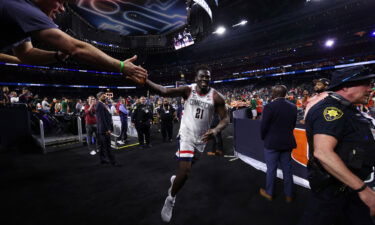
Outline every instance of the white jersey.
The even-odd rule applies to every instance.
[[[203,143],[201,139],[203,134],[206,133],[210,126],[215,110],[214,105],[213,94],[215,91],[212,87],[206,95],[199,95],[196,90],[196,84],[190,85],[191,91],[190,95],[186,100],[184,104],[184,108],[182,118],[179,134],[182,141],[189,142],[198,143]]]

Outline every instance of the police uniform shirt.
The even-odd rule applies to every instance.
[[[375,157],[375,143],[373,134],[371,129],[373,125],[369,119],[365,118],[352,104],[344,105],[331,95],[326,98],[311,108],[306,117],[306,131],[309,144],[309,154],[311,159],[314,150],[313,139],[314,134],[325,134],[333,137],[339,142],[335,148],[335,151],[344,162],[352,160],[349,158],[355,156],[349,154],[356,154],[356,150],[365,149],[362,156],[365,160],[370,159],[365,162],[369,168],[373,162],[373,157]],[[336,150],[346,148],[350,148],[351,153],[350,153],[341,154],[342,152]],[[351,167],[356,167],[356,164]]]
[[[153,115],[153,111],[152,106],[145,104],[147,105],[145,105],[140,104],[136,106],[134,110],[134,117],[133,122],[136,123],[146,123],[151,121]]]
[[[163,104],[162,106],[160,106],[158,110],[158,114],[159,114],[162,121],[172,121],[173,119],[173,115],[175,111],[175,109],[170,105],[169,105],[166,107],[165,108]]]

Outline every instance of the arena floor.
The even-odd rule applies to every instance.
[[[116,157],[123,167],[100,166],[98,156],[91,156],[86,148],[82,148],[50,153],[46,155],[9,152],[0,154],[0,172],[2,181],[0,186],[1,204],[2,224],[7,225],[19,224],[32,225],[87,225],[101,224],[112,225],[150,225],[165,224],[161,221],[160,214],[169,186],[169,179],[175,170],[177,164],[173,156],[176,149],[176,143],[161,143],[160,134],[153,132],[153,148],[145,150],[134,147],[117,150]],[[296,186],[296,200],[291,204],[285,203],[282,191],[282,181],[278,180],[276,190],[277,196],[273,202],[268,202],[259,196],[258,191],[265,181],[265,174],[254,169],[238,159],[203,155],[200,161],[194,165],[191,177],[177,197],[173,216],[170,224],[187,225],[246,225],[250,224],[259,225],[291,225],[296,224],[304,209],[308,194],[308,190]],[[227,137],[231,133],[227,131],[224,136],[227,148],[230,141]]]

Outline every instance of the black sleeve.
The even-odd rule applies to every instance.
[[[138,107],[136,106],[132,113],[131,120],[132,123],[135,123],[136,117],[137,117]]]
[[[111,131],[113,130],[112,121],[112,116],[108,111],[108,110],[103,108],[104,113],[103,111],[103,113],[105,117],[105,119],[103,120],[105,131]]]
[[[267,104],[269,105],[266,105],[262,113],[261,126],[261,139],[264,140],[268,132],[269,128],[272,118],[272,114],[271,105]]]
[[[346,121],[345,117],[347,117],[341,109],[334,106],[326,106],[318,109],[313,112],[307,120],[311,124],[312,130],[312,135],[319,134],[323,134],[335,137],[338,141],[342,137],[346,127]]]

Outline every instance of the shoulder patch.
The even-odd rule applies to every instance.
[[[333,121],[339,119],[343,116],[344,113],[339,109],[335,107],[326,107],[323,112],[323,115],[325,120],[331,122],[329,121]]]

